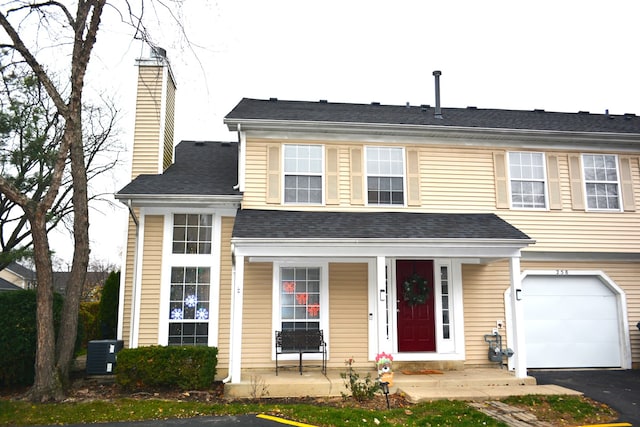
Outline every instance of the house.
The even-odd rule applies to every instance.
[[[14,261],[12,262],[6,267],[0,271],[0,291],[28,289],[34,289],[36,281],[35,272]]]
[[[328,345],[328,367],[339,369],[352,357],[358,367],[368,367],[381,350],[394,355],[394,362],[446,369],[496,365],[489,358],[486,337],[498,333],[515,353],[506,360],[517,377],[525,377],[529,368],[640,367],[640,333],[634,326],[640,317],[640,117],[623,115],[442,107],[438,104],[418,106],[242,99],[225,118],[226,125],[239,136],[236,142],[181,141],[171,160],[174,80],[165,57],[138,60],[139,77],[132,181],[115,195],[131,211],[122,279],[118,335],[129,346],[188,344],[218,346],[220,375],[234,384],[250,371],[274,367],[274,332],[283,329],[322,329]]]
[[[110,273],[109,271],[87,271],[84,284],[82,290],[81,301],[86,302],[96,302],[100,300],[102,288]],[[71,271],[53,271],[53,282],[54,290],[62,295],[65,295],[68,284],[71,278]]]

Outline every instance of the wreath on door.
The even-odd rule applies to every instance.
[[[429,289],[427,280],[416,273],[415,273],[403,282],[403,300],[411,306],[424,304],[427,300],[429,296]]]

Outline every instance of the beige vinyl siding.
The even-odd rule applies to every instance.
[[[354,358],[354,366],[365,367],[372,367],[371,363],[368,359],[368,304],[367,285],[368,279],[367,264],[353,264],[331,263],[329,267],[329,324],[330,334],[327,340],[330,348],[330,358],[328,364],[329,368],[341,369],[345,368],[345,361],[350,358]]]
[[[329,265],[329,333],[326,337],[330,347],[330,359],[327,364],[331,368],[343,368],[346,359],[353,357],[357,366],[370,367],[370,363],[367,359],[368,350],[367,285],[368,281],[366,264],[348,264],[336,263]],[[275,366],[271,357],[273,341],[272,332],[272,263],[245,263],[245,283],[244,288],[242,350],[242,369],[269,368]]]
[[[28,288],[27,287],[27,282],[24,278],[5,268],[6,269],[0,270],[0,278],[1,278],[11,283],[24,289]]]
[[[222,378],[226,377],[228,373],[229,355],[229,347],[231,308],[232,276],[231,238],[234,221],[234,217],[221,217],[221,242],[220,265],[220,288],[218,328],[218,358],[217,373],[218,377]]]
[[[475,211],[487,212],[493,210],[495,205],[494,197],[493,160],[491,151],[469,148],[454,150],[447,146],[432,146],[428,147],[410,146],[406,149],[412,155],[412,161],[418,161],[420,173],[418,177],[411,176],[416,184],[412,188],[418,190],[419,200],[411,200],[415,204],[421,204],[420,211],[468,212],[473,205]],[[363,156],[364,145],[371,146],[389,144],[358,144],[343,142],[303,141],[287,140],[287,143],[323,144],[326,150],[338,147],[338,196],[339,200],[336,206],[344,210],[381,210],[377,207],[368,207],[364,205],[365,187],[361,188],[360,194],[352,194],[353,155]],[[265,177],[272,173],[267,171],[267,152],[273,141],[258,139],[247,139],[247,147],[246,184],[243,199],[243,208],[273,208],[272,199],[267,200],[267,189]],[[308,206],[300,205],[296,209],[314,210],[321,209],[317,206]],[[286,208],[291,206],[280,203],[279,207]],[[364,157],[359,164],[363,167]],[[360,174],[364,171],[356,171]]]
[[[462,269],[464,314],[465,324],[465,338],[466,346],[465,365],[471,366],[480,365],[490,365],[487,354],[487,344],[484,340],[484,335],[492,333],[492,328],[496,328],[496,320],[505,320],[504,293],[509,286],[509,262],[505,261],[486,265],[463,265]],[[501,332],[506,339],[506,331]]]
[[[583,200],[574,200],[575,193],[582,197],[581,180],[577,183],[575,177],[581,175],[579,154],[556,151],[544,153],[554,166],[553,181],[553,198],[550,202],[550,210],[496,209],[496,182],[494,178],[494,149],[478,147],[457,147],[433,145],[425,146],[407,145],[407,151],[418,150],[420,169],[420,207],[407,207],[405,211],[459,213],[481,213],[494,212],[536,240],[536,244],[526,250],[536,251],[561,251],[582,252],[586,251],[639,253],[640,249],[640,211],[616,212],[585,212]],[[270,140],[247,140],[247,183],[242,207],[259,209],[264,207],[291,209],[290,205],[267,205],[265,198],[266,151],[265,142]],[[333,141],[327,142],[315,141],[286,141],[290,143],[305,143],[322,144],[326,147],[338,147],[339,183],[339,202],[330,208],[342,210],[375,211],[381,208],[360,205],[351,200],[351,151],[371,144],[359,144]],[[628,171],[630,175],[625,180],[625,194],[633,194],[634,203],[626,206],[640,206],[640,175],[637,157],[627,157],[629,165]],[[296,210],[317,210],[323,207],[299,205]],[[579,169],[570,175],[569,161],[570,157]]]
[[[276,367],[271,358],[273,341],[272,334],[272,291],[273,271],[271,263],[245,263],[243,296],[244,294],[243,307],[242,353],[242,368],[246,369],[270,367]]]
[[[124,297],[122,311],[123,309],[122,338],[124,341],[125,348],[129,346],[129,339],[131,332],[131,322],[132,292],[135,270],[134,266],[136,242],[136,227],[134,222],[129,216],[128,222],[126,251],[126,255],[125,259],[126,265],[124,283]],[[134,210],[135,215],[139,215],[139,209]]]
[[[132,179],[141,174],[158,174],[161,163],[160,155],[161,145],[161,131],[160,127],[162,108],[162,95],[165,69],[161,66],[147,66],[139,65],[136,105],[136,115],[134,125],[134,141],[132,165]]]
[[[159,307],[161,284],[162,256],[164,221],[164,216],[160,215],[145,215],[144,238],[144,253],[142,261],[142,266],[140,318],[139,337],[138,342],[138,346],[154,345],[158,344]]]

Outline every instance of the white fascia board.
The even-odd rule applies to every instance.
[[[131,203],[131,207],[212,207],[239,208],[242,200],[242,195],[234,196],[223,196],[209,195],[205,196],[185,195],[125,195],[115,194],[115,198],[125,204]]]
[[[506,240],[436,239],[405,239],[401,240],[377,239],[306,239],[302,240],[292,239],[256,239],[234,238],[232,242],[234,254],[250,257],[371,257],[375,256],[396,257],[437,257],[478,258],[497,259],[515,257],[519,257],[521,249],[535,242],[531,240]]]
[[[578,144],[583,148],[604,148],[637,153],[640,140],[640,134],[601,132],[557,131],[551,130],[492,128],[432,125],[391,124],[344,122],[291,121],[281,120],[238,120],[230,119],[225,121],[230,130],[235,130],[239,124],[248,137],[281,137],[287,134],[299,136],[302,132],[312,138],[322,138],[339,137],[343,139],[351,137],[359,141],[377,141],[392,138],[445,138],[449,140],[458,138],[469,143],[469,139],[480,141],[485,140],[493,146],[500,145],[500,141],[504,141],[507,145],[517,141],[521,143],[529,143],[535,146],[552,146],[556,148],[574,148]]]

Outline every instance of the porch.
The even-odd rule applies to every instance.
[[[410,401],[415,403],[440,399],[461,400],[481,400],[498,399],[510,396],[534,394],[545,395],[579,395],[579,392],[554,385],[537,385],[534,377],[516,378],[514,373],[505,369],[491,368],[469,368],[469,369],[449,371],[433,371],[433,373],[415,374],[394,373],[393,385],[390,389],[390,393],[403,392]],[[243,371],[242,381],[238,383],[229,383],[225,385],[224,394],[226,398],[270,398],[293,397],[339,397],[344,392],[348,392],[340,375],[345,370],[329,369],[325,375],[317,368],[308,368],[300,375],[297,370],[281,370],[276,377],[274,369]],[[373,370],[357,370],[363,380],[368,372],[374,380],[378,374]]]

